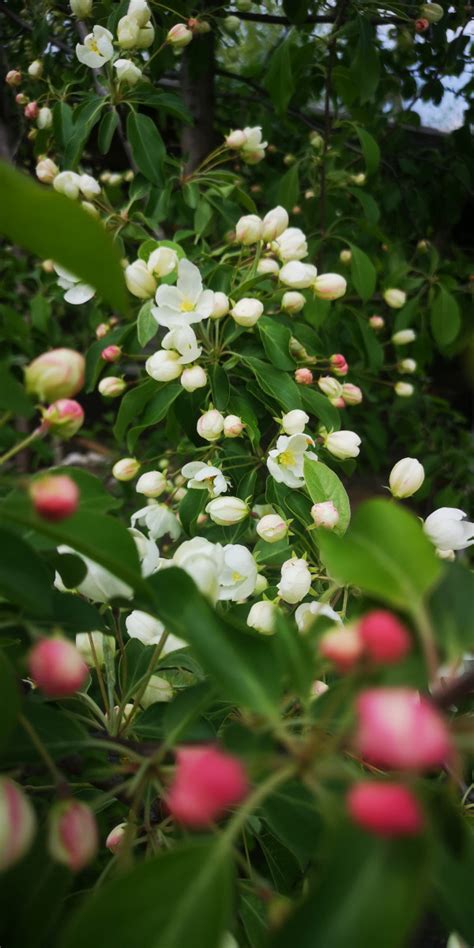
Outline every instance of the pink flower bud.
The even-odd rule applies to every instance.
[[[295,371],[294,378],[295,376],[295,381],[299,384],[311,385],[313,381],[313,375],[310,369],[306,368],[300,368]]]
[[[416,32],[421,33],[426,31],[429,27],[429,23],[428,19],[424,18],[420,18],[415,21],[415,28]]]
[[[32,101],[27,104],[24,109],[24,114],[27,120],[36,120],[39,113],[39,109],[38,105],[36,101]]]
[[[332,529],[339,523],[339,513],[332,500],[313,504],[311,511],[311,515],[314,522],[318,527],[322,527],[326,529]]]
[[[36,817],[30,802],[21,789],[15,782],[7,777],[0,777],[0,871],[7,870],[21,859],[30,846],[36,830]]]
[[[96,337],[98,340],[104,337],[110,330],[110,324],[104,323],[100,323],[97,327],[95,331]]]
[[[61,348],[48,351],[33,360],[25,370],[25,380],[27,392],[35,395],[42,401],[50,401],[65,398],[69,398],[79,392],[83,386],[84,382],[85,359],[79,352],[66,348]]]
[[[178,23],[169,30],[166,39],[166,41],[176,49],[181,49],[190,43],[193,37],[192,33],[184,23]]]
[[[366,653],[375,664],[382,664],[398,662],[411,650],[411,639],[410,632],[402,622],[390,612],[383,610],[374,610],[361,618],[358,624],[358,633],[363,643]]]
[[[38,688],[51,698],[68,696],[77,692],[84,683],[88,675],[88,668],[79,652],[73,644],[66,639],[56,637],[42,639],[34,645],[28,656],[28,667],[30,676]]]
[[[352,787],[347,798],[347,809],[352,820],[361,827],[377,835],[384,837],[410,836],[418,834],[423,828],[424,821],[422,812],[417,800],[409,790],[402,785],[393,783],[378,783],[370,781],[364,781]]]
[[[37,479],[30,484],[29,491],[36,513],[44,519],[51,521],[60,521],[72,515],[78,507],[80,494],[78,487],[74,480],[66,475],[47,475]]]
[[[245,427],[244,423],[240,417],[235,415],[229,415],[224,417],[224,437],[229,438],[235,438],[241,435]]]
[[[114,854],[119,851],[126,831],[127,823],[119,824],[111,830],[106,839],[105,845]]]
[[[383,317],[379,315],[373,314],[369,319],[369,325],[376,331],[383,329],[385,325],[385,321]]]
[[[84,803],[70,799],[55,804],[50,813],[48,848],[53,859],[75,872],[79,871],[94,859],[98,848],[98,832],[95,817],[91,809]]]
[[[27,95],[23,93],[19,93],[15,96],[15,100],[16,104],[20,106],[25,105],[28,103],[29,99]]]
[[[360,404],[363,399],[363,393],[359,387],[350,383],[344,383],[342,386],[342,398],[346,405],[353,405]]]
[[[315,680],[311,686],[311,692],[312,696],[316,698],[319,697],[329,690],[329,686],[324,682],[320,680]]]
[[[343,376],[347,375],[349,368],[349,366],[343,354],[334,354],[330,356],[330,363],[333,371],[336,375]]]
[[[78,402],[70,399],[59,399],[51,404],[48,408],[43,410],[43,421],[49,431],[62,439],[67,440],[72,437],[82,427],[84,420],[84,412]]]
[[[101,380],[98,385],[98,389],[101,395],[105,397],[112,398],[118,397],[123,394],[127,387],[126,382],[121,377],[107,376]]]
[[[361,693],[356,704],[359,720],[355,741],[356,748],[363,758],[380,767],[411,771],[430,769],[441,765],[451,754],[452,747],[449,732],[444,720],[432,704],[413,689],[401,687],[369,689]]]
[[[334,398],[330,398],[329,400],[331,404],[335,407],[339,409],[343,409],[346,407],[346,403],[343,397],[341,395],[340,397]]]
[[[356,627],[352,626],[327,631],[322,637],[319,643],[319,650],[321,655],[333,662],[336,666],[339,672],[344,673],[349,671],[357,662],[361,656],[363,651],[363,645],[358,634]]]
[[[177,763],[176,773],[168,794],[167,805],[174,818],[183,824],[198,828],[206,826],[220,817],[230,805],[238,803],[247,793],[248,783],[245,771],[240,761],[212,746],[201,745],[190,747],[184,747],[178,750],[176,755]]]
[[[122,351],[121,347],[114,345],[110,345],[103,349],[101,353],[101,358],[105,361],[111,363],[118,361],[121,357]]]
[[[22,73],[18,70],[14,69],[8,71],[5,77],[5,81],[8,85],[12,87],[19,86],[22,80]]]
[[[318,380],[318,386],[324,394],[328,396],[331,399],[337,399],[342,397],[342,386],[338,381],[331,376],[321,376]]]

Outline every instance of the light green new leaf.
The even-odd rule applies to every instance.
[[[123,312],[128,308],[127,296],[122,268],[120,264],[120,253],[100,221],[93,219],[78,203],[52,190],[40,186],[5,163],[0,162],[0,231],[12,241],[42,259],[52,259],[91,286],[114,308]]]
[[[343,535],[346,531],[350,521],[350,503],[346,490],[336,473],[330,468],[321,462],[306,458],[304,462],[304,471],[305,483],[313,503],[319,503],[332,500],[339,514],[339,521],[334,529],[334,534]]]
[[[224,933],[229,923],[232,894],[232,865],[229,850],[218,843],[205,841],[185,844],[137,866],[131,871],[97,890],[84,901],[83,905],[72,919],[60,943],[60,948],[83,948],[88,944],[95,945],[99,931],[101,948],[213,948],[220,948]]]
[[[359,126],[355,126],[355,130],[359,139],[366,165],[367,174],[373,174],[378,168],[380,161],[380,149],[378,144],[371,134]]]
[[[332,533],[319,531],[319,541],[322,560],[331,576],[342,583],[359,587],[376,598],[402,609],[413,610],[428,590],[433,586],[441,572],[442,566],[416,517],[391,501],[376,499],[362,504],[355,515],[350,529],[342,539]]]

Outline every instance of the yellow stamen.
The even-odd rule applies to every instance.
[[[294,466],[296,461],[295,456],[292,451],[286,450],[279,455],[277,459],[279,464],[286,467],[290,467]]]
[[[188,299],[187,298],[183,298],[180,305],[180,311],[185,312],[192,312],[194,309],[194,303]]]

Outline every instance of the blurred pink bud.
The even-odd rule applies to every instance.
[[[39,109],[38,105],[36,101],[32,101],[27,104],[24,109],[24,114],[27,120],[34,120],[38,117]]]
[[[310,369],[306,368],[300,368],[295,371],[294,378],[295,376],[295,381],[299,384],[311,385],[313,381],[313,375]]]
[[[18,70],[14,69],[8,71],[5,77],[5,81],[8,85],[12,87],[19,86],[22,80],[22,73]]]
[[[30,847],[36,828],[36,816],[31,804],[21,788],[14,781],[7,777],[0,777],[0,871],[6,870],[18,862]]]
[[[97,339],[101,339],[109,332],[110,328],[110,324],[104,323],[100,323],[96,328],[95,333]]]
[[[353,405],[360,404],[363,399],[363,393],[359,387],[350,383],[344,383],[342,386],[342,398],[346,405]]]
[[[365,652],[375,664],[387,664],[397,662],[405,656],[411,649],[411,638],[409,630],[398,618],[389,611],[381,610],[374,610],[361,618],[358,623],[358,633],[363,643]]]
[[[20,106],[25,105],[28,103],[29,99],[27,95],[23,93],[19,93],[15,96],[15,100],[16,104]]]
[[[429,769],[441,765],[451,754],[452,746],[449,732],[445,722],[433,705],[413,689],[403,687],[372,688],[361,693],[356,703],[359,721],[355,737],[355,745],[361,756],[377,766],[409,771]]]
[[[421,33],[426,31],[429,27],[429,23],[428,19],[424,18],[420,18],[415,21],[415,28],[416,32]]]
[[[66,475],[56,475],[46,475],[35,480],[30,484],[29,492],[36,513],[44,519],[51,521],[60,521],[72,515],[77,509],[79,503],[80,493],[76,483],[72,478]]]
[[[64,398],[69,398],[79,392],[84,383],[85,358],[79,352],[66,348],[58,348],[44,353],[32,361],[25,369],[25,380],[27,392],[35,395],[42,401],[49,401]]]
[[[343,397],[341,395],[340,397],[334,398],[330,398],[329,400],[332,405],[340,409],[344,409],[346,407],[346,403]]]
[[[350,816],[354,823],[375,834],[384,837],[392,837],[416,835],[423,829],[424,821],[422,812],[418,802],[410,790],[402,785],[393,783],[378,783],[370,781],[364,781],[352,787],[347,798],[347,808]]]
[[[98,848],[98,832],[95,817],[91,809],[84,803],[72,799],[59,802],[52,809],[50,813],[48,846],[52,858],[75,872],[79,871],[94,859]]]
[[[332,529],[339,523],[339,513],[333,502],[334,501],[324,501],[313,505],[311,509],[311,515],[314,522],[318,527],[323,527],[327,529]]]
[[[51,404],[47,409],[43,409],[43,422],[50,432],[65,440],[73,437],[83,424],[84,420],[84,413],[79,403],[71,399],[59,399]]]
[[[211,746],[201,745],[181,748],[176,753],[177,765],[174,780],[168,793],[167,806],[174,818],[184,824],[198,828],[206,826],[221,816],[228,807],[239,802],[246,795],[248,788],[248,780],[242,764],[238,759]]]
[[[116,345],[110,345],[103,349],[101,353],[101,358],[105,361],[110,363],[114,363],[120,359],[122,354],[122,348]]]
[[[330,356],[330,363],[333,371],[336,375],[343,376],[347,375],[349,368],[349,366],[343,354],[334,354]]]
[[[230,149],[240,150],[245,144],[247,140],[247,134],[242,130],[238,129],[232,131],[226,136],[225,141],[226,146]]]
[[[105,844],[107,848],[114,854],[119,851],[121,845],[126,831],[127,823],[121,823],[114,827],[107,836]]]
[[[376,331],[381,330],[385,325],[385,321],[383,317],[375,314],[369,318],[369,323],[372,328]]]
[[[321,655],[333,662],[341,673],[347,672],[354,666],[361,656],[363,651],[363,645],[358,634],[357,629],[353,626],[347,626],[347,627],[330,630],[323,635],[319,643],[319,650]]]
[[[84,683],[88,675],[88,668],[79,652],[73,644],[66,639],[57,637],[53,638],[43,638],[33,646],[28,657],[28,667],[30,676],[38,688],[51,698],[62,697],[76,693]]]

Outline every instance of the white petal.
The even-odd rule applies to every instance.
[[[95,294],[95,290],[94,288],[82,283],[78,283],[67,291],[64,297],[65,301],[74,305],[79,305],[87,302],[93,298]]]
[[[196,303],[202,291],[202,279],[198,268],[188,260],[183,259],[179,261],[178,270],[178,278],[177,285],[180,292],[189,300]]]

